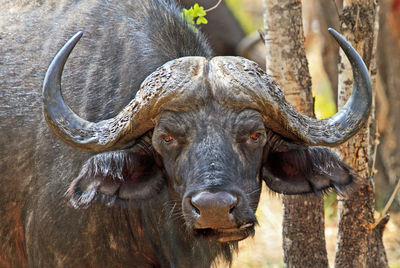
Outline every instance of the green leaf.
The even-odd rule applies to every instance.
[[[199,17],[196,22],[197,25],[202,24],[207,24],[208,22],[208,20],[204,17]]]
[[[193,7],[190,7],[194,10],[197,10],[201,7],[197,4],[199,3],[195,3]]]
[[[204,17],[206,14],[205,10],[204,12],[204,7],[200,7],[197,3],[193,6],[193,9],[194,17]]]
[[[194,25],[195,24],[194,19],[197,18],[196,23],[197,25],[202,24],[207,24],[208,22],[208,20],[203,16],[206,16],[206,12],[204,11],[204,7],[199,6],[197,2],[194,6],[189,9],[184,8],[181,13],[181,17],[187,22],[192,25]],[[193,26],[195,32],[198,32],[198,30]]]
[[[182,18],[186,21],[191,24],[194,24],[194,21],[193,10],[191,7],[189,10],[184,8],[181,13]]]

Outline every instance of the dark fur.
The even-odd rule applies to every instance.
[[[52,134],[42,116],[41,107],[41,89],[43,77],[51,59],[66,40],[80,29],[85,34],[72,53],[63,75],[63,95],[69,105],[84,118],[96,121],[114,116],[133,98],[144,78],[168,60],[180,57],[201,55],[210,58],[211,52],[202,36],[191,31],[179,17],[180,10],[170,0],[120,1],[118,5],[111,1],[31,1],[17,3],[1,0],[0,29],[11,29],[0,35],[0,79],[2,83],[0,108],[0,266],[23,267],[189,267],[209,267],[218,255],[230,261],[237,242],[218,243],[206,235],[193,232],[193,216],[181,204],[187,197],[202,190],[220,190],[234,192],[241,196],[241,203],[235,209],[235,219],[239,225],[249,221],[256,222],[254,214],[258,201],[263,168],[275,177],[275,183],[270,185],[268,176],[262,177],[275,191],[291,193],[318,192],[332,186],[340,189],[352,181],[348,168],[328,150],[323,148],[307,148],[291,144],[265,129],[257,112],[233,110],[218,105],[207,99],[195,104],[192,112],[165,112],[160,115],[153,133],[148,133],[133,146],[120,151],[94,155],[77,151],[64,144]],[[167,145],[162,144],[162,134],[169,131],[179,143]],[[262,134],[258,144],[248,139],[253,130],[260,130]],[[65,197],[67,190],[71,198],[72,208]],[[315,179],[320,177],[324,183],[320,185]],[[285,164],[290,164],[294,168],[289,170]],[[86,207],[79,211],[73,207]]]

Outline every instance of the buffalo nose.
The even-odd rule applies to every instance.
[[[201,192],[191,197],[191,203],[197,216],[195,227],[198,228],[210,228],[214,229],[225,228],[231,228],[235,226],[234,218],[232,214],[234,210],[238,203],[238,198],[229,193],[225,192],[218,192],[214,193],[208,192]]]

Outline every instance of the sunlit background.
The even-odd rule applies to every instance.
[[[279,195],[273,194],[264,188],[257,215],[260,224],[256,229],[256,235],[239,243],[239,253],[235,257],[232,268],[255,267],[283,267],[282,234],[282,209],[281,200]],[[303,1],[303,21],[306,40],[305,44],[309,67],[312,78],[312,84],[313,94],[315,98],[315,110],[317,118],[324,118],[328,117],[336,112],[336,107],[329,80],[324,70],[321,55],[321,47],[320,26],[316,16],[315,6],[311,0],[307,1]],[[263,29],[263,13],[262,0],[225,0],[240,22],[247,34],[253,33],[259,29]],[[386,227],[384,235],[384,243],[390,267],[395,268],[400,268],[400,212],[391,212],[391,219]],[[328,255],[330,266],[333,266],[335,253],[337,229],[336,198],[333,193],[325,197],[325,231]],[[381,207],[385,204],[386,200],[376,200],[379,205],[377,215]],[[224,264],[218,263],[217,267],[224,267]]]

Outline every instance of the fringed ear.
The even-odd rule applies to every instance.
[[[150,198],[159,192],[164,184],[163,174],[156,162],[153,155],[153,151],[140,143],[131,149],[98,154],[92,157],[84,164],[79,175],[71,184],[68,190],[67,194],[73,207],[78,208],[87,208],[93,200],[100,199],[107,204],[110,205],[123,201],[136,200],[142,200]]]
[[[264,161],[262,171],[262,178],[270,189],[276,192],[286,194],[293,194],[318,193],[326,191],[333,187],[339,194],[344,194],[356,178],[355,172],[340,159],[338,155],[329,149],[324,147],[309,147],[293,144],[281,140],[265,150],[264,157]]]

